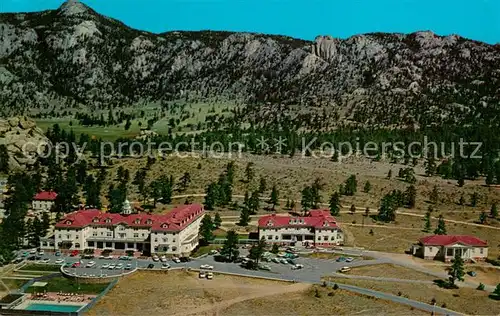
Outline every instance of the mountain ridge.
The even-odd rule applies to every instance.
[[[0,83],[0,101],[8,111],[25,112],[33,108],[50,108],[55,101],[68,108],[78,104],[93,108],[118,107],[143,101],[166,101],[178,99],[187,93],[195,99],[219,96],[243,100],[247,104],[275,103],[298,104],[303,108],[328,110],[331,122],[344,118],[362,124],[400,125],[457,124],[476,116],[490,125],[498,113],[500,74],[500,46],[469,40],[457,35],[438,36],[431,32],[399,33],[370,33],[339,39],[328,36],[319,36],[312,41],[277,35],[215,31],[175,31],[156,33],[132,29],[119,21],[99,14],[83,3],[70,0],[57,9],[33,13],[17,13],[0,14]]]

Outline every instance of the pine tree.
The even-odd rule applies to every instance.
[[[264,253],[266,249],[266,243],[265,238],[266,237],[262,236],[258,243],[253,245],[249,251],[249,255],[248,257],[253,260],[254,260],[255,264],[255,266],[258,266],[258,264]]]
[[[7,148],[5,144],[1,144],[0,147],[0,172],[3,173],[7,174],[9,171],[9,158],[10,160],[9,154]]]
[[[222,248],[220,252],[221,255],[226,257],[229,261],[233,261],[239,256],[238,245],[238,237],[235,231],[233,230],[229,230],[226,236],[226,239]]]
[[[463,186],[465,183],[465,181],[463,177],[461,177],[457,180],[457,184],[459,187],[463,187]]]
[[[217,212],[216,211],[214,218],[213,223],[215,227],[215,228],[219,228],[222,224],[222,220],[219,213]]]
[[[416,189],[414,185],[410,185],[407,189],[405,193],[405,203],[408,208],[414,208],[416,203],[416,193],[417,195]]]
[[[382,198],[381,202],[380,209],[379,207],[378,219],[382,221],[389,222],[394,221],[396,216],[396,212],[397,206],[394,200],[394,198],[391,194],[387,194]]]
[[[206,193],[204,201],[204,206],[206,210],[212,210],[214,209],[218,199],[218,188],[217,184],[212,182],[207,186]]]
[[[310,192],[311,192],[311,207],[316,209],[320,207],[319,206],[321,202],[321,190],[323,187],[323,185],[320,178],[316,178],[313,184],[312,184]]]
[[[431,212],[429,211],[427,211],[424,218],[425,224],[424,222],[424,227],[423,231],[429,233],[431,230]]]
[[[495,218],[497,218],[498,217],[498,213],[497,204],[495,203],[493,203],[490,210],[490,217]]]
[[[311,209],[313,201],[313,194],[312,189],[309,185],[302,190],[302,196],[301,203],[303,211],[305,212]]]
[[[270,203],[272,206],[272,211],[274,211],[276,206],[279,205],[279,192],[276,186],[277,185],[273,185],[270,197]]]
[[[50,217],[48,212],[43,212],[42,216],[41,227],[44,236],[45,235],[48,233],[48,232],[50,228]]]
[[[258,189],[260,193],[264,193],[266,189],[266,181],[264,177],[262,177],[260,178],[259,189]]]
[[[432,190],[429,197],[431,203],[436,204],[438,203],[439,199],[439,194],[438,187],[435,185]]]
[[[344,193],[345,195],[350,196],[354,195],[356,193],[357,189],[357,182],[356,177],[355,175],[351,175],[345,182]]]
[[[248,162],[246,168],[245,167],[245,172],[246,182],[249,183],[253,180],[254,177],[253,162]]]
[[[431,156],[427,158],[425,165],[425,173],[427,177],[433,176],[436,172],[436,167],[435,160],[433,156]]]
[[[434,230],[434,234],[437,235],[445,235],[447,234],[446,229],[445,223],[444,219],[442,215],[440,215],[438,219],[438,223],[436,229]]]
[[[459,205],[465,205],[465,199],[463,194],[461,194],[459,201]]]
[[[387,175],[387,179],[391,179],[392,177],[392,170],[389,170],[388,174]]]
[[[211,218],[209,214],[205,214],[205,215],[202,219],[199,230],[199,234],[202,238],[203,242],[205,245],[209,243],[214,237],[213,233],[214,225]]]
[[[365,193],[369,193],[369,192],[371,189],[371,185],[369,181],[366,181],[364,186],[363,190]]]
[[[456,280],[463,281],[464,281],[464,277],[465,273],[464,268],[464,262],[460,254],[456,253],[452,264],[448,271],[450,285],[454,286]]]
[[[250,212],[248,208],[249,207],[243,206],[241,207],[240,218],[238,224],[240,226],[247,226],[250,221]]]
[[[258,211],[260,207],[260,196],[258,191],[254,191],[250,197],[249,202],[249,206],[248,210],[250,215],[255,215]]]
[[[356,208],[354,204],[352,204],[350,208],[351,215],[352,214],[354,214],[356,210]]]
[[[333,216],[338,216],[340,212],[340,196],[338,192],[334,192],[330,198],[329,203],[330,214]]]
[[[487,220],[487,216],[486,211],[485,213],[484,211],[480,213],[479,217],[479,221],[481,224],[485,224],[486,220]]]
[[[470,199],[470,204],[472,207],[476,207],[479,199],[479,194],[477,192],[473,192],[475,193],[471,194]]]
[[[191,178],[189,173],[187,172],[186,171],[180,179],[179,185],[180,187],[180,191],[183,192],[187,189],[188,186],[191,181]]]

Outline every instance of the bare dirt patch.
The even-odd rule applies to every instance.
[[[437,285],[416,283],[401,283],[377,281],[328,277],[330,281],[358,286],[392,294],[399,295],[415,300],[430,304],[433,298],[436,300],[436,305],[445,307],[452,310],[472,315],[492,315],[500,313],[500,304],[488,297],[489,293],[485,291],[481,291],[470,288],[461,288],[453,290],[439,288]]]

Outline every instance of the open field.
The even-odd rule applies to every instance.
[[[488,297],[488,292],[476,290],[471,288],[461,288],[453,290],[443,289],[433,284],[409,283],[400,283],[377,281],[351,279],[328,277],[328,279],[333,282],[348,284],[362,287],[396,295],[401,295],[408,298],[430,304],[433,298],[436,300],[436,305],[445,307],[457,311],[468,314],[481,315],[491,315],[500,313],[500,304]]]
[[[307,284],[293,283],[220,275],[215,275],[213,280],[198,279],[197,274],[183,271],[171,271],[167,272],[140,272],[123,279],[90,311],[88,315],[156,315],[160,314],[179,315],[272,315],[280,314],[293,315],[315,315],[350,314],[368,309],[372,310],[376,308],[390,313],[403,312],[410,313],[410,308],[383,301],[375,300],[338,290],[333,297],[327,295],[334,290],[319,287],[320,297],[315,297],[315,291]],[[370,303],[370,308],[365,307]]]
[[[40,271],[55,272],[59,272],[61,267],[60,265],[37,264],[27,264],[19,269],[19,270],[24,271]]]
[[[109,284],[83,284],[76,281],[72,280],[62,277],[57,277],[47,281],[47,286],[43,289],[49,292],[62,292],[67,293],[90,294],[98,294],[104,290]],[[39,292],[41,289],[37,288],[30,287],[25,291],[29,293],[35,292]]]
[[[375,299],[349,292],[341,289],[335,290],[329,288],[325,288],[315,285],[304,291],[250,300],[235,304],[219,313],[219,315],[231,316],[246,315],[351,315],[355,314],[360,315],[410,315],[426,315],[423,311],[413,310],[408,307],[383,300]],[[320,297],[316,297],[316,290],[317,289]]]
[[[397,278],[415,280],[427,280],[432,281],[436,279],[436,277],[428,274],[417,271],[404,267],[392,264],[380,264],[376,265],[372,265],[352,268],[351,270],[345,274],[352,275],[369,276],[374,277]]]

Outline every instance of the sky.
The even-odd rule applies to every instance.
[[[494,44],[500,42],[500,0],[273,0],[80,0],[100,13],[118,19],[131,27],[157,33],[176,30],[213,30],[244,31],[286,35],[303,39],[312,40],[318,35],[328,35],[343,38],[362,33],[379,32],[398,32],[407,33],[423,30],[430,30],[440,35],[458,34],[465,37]],[[0,12],[19,12],[36,11],[58,8],[64,0],[0,0]]]

